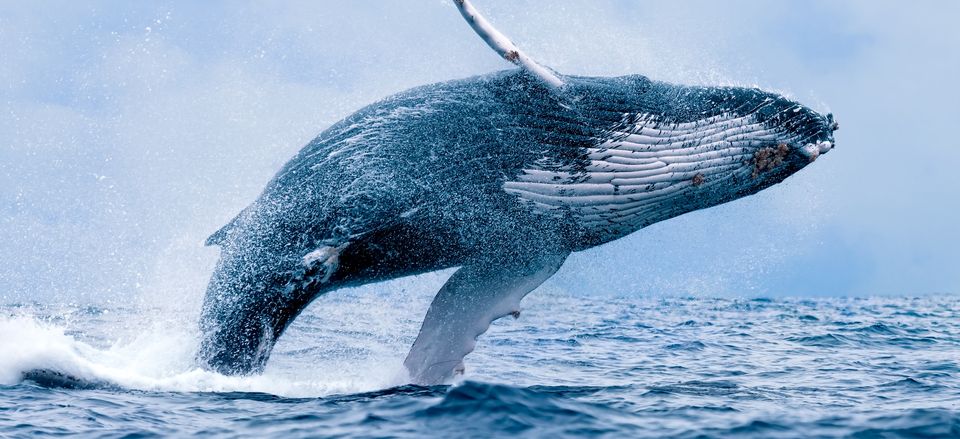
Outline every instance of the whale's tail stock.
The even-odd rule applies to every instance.
[[[200,320],[201,342],[197,357],[199,366],[228,375],[246,375],[262,372],[276,341],[287,327],[319,293],[337,267],[340,248],[323,246],[301,258],[294,258],[262,248],[252,252],[248,246],[241,251],[233,250],[234,243],[229,243],[224,249],[207,289]]]
[[[277,290],[278,283],[269,276],[265,278],[242,268],[225,253],[221,258],[207,288],[200,321],[201,343],[196,360],[201,367],[228,375],[243,375],[262,372],[276,339],[286,324],[279,319],[289,313],[279,311],[289,305],[278,299]]]

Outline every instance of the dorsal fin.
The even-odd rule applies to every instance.
[[[495,28],[475,9],[469,0],[454,0],[462,15],[480,37],[495,51],[503,58],[520,67],[554,90],[563,87],[565,83],[561,77],[549,69],[540,64],[525,54],[504,35]]]
[[[222,245],[232,224],[233,223],[229,223],[209,236],[204,243],[205,247],[206,246]]]
[[[206,246],[213,246],[215,245],[222,246],[231,232],[235,225],[239,217],[239,215],[233,219],[225,225],[211,235],[207,238],[204,244]]]

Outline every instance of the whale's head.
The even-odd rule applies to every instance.
[[[748,106],[759,105],[746,111],[741,111],[737,116],[743,120],[742,134],[729,139],[730,144],[743,143],[745,152],[751,155],[750,160],[742,163],[750,168],[751,182],[740,188],[752,192],[780,182],[835,148],[834,132],[840,127],[832,114],[823,115],[807,107],[781,96],[754,90],[739,92],[754,96],[762,96],[760,103],[756,105],[756,98],[747,101]]]
[[[509,143],[524,146],[531,160],[502,186],[536,211],[567,220],[561,222],[594,245],[669,218],[750,195],[778,183],[818,159],[834,147],[833,133],[839,127],[831,115],[823,115],[788,98],[754,88],[682,86],[655,81],[639,74],[612,78],[562,75],[532,59],[492,26],[467,0],[453,2],[476,33],[500,56],[521,68],[521,74],[498,75],[492,95],[509,112],[521,139]],[[495,134],[501,139],[503,131],[498,128]]]
[[[607,93],[598,99],[602,107],[622,106],[630,108],[604,144],[621,151],[629,151],[636,159],[651,160],[664,165],[660,178],[673,184],[675,189],[688,183],[690,190],[677,190],[677,195],[691,199],[686,211],[700,209],[752,194],[778,183],[802,169],[833,149],[835,145],[834,133],[839,127],[832,114],[822,114],[787,97],[755,88],[731,87],[703,87],[681,86],[651,81],[642,77],[617,78],[620,93]],[[611,95],[620,102],[611,102]]]
[[[561,121],[576,120],[593,130],[577,130],[564,125],[550,131],[556,138],[543,143],[562,144],[567,140],[580,143],[582,154],[557,167],[551,162],[529,170],[504,186],[507,190],[546,209],[554,208],[579,219],[577,223],[591,230],[602,230],[605,238],[620,236],[651,224],[689,212],[714,206],[756,193],[780,182],[814,162],[835,147],[834,133],[839,127],[831,114],[823,114],[783,96],[753,88],[682,86],[652,81],[640,75],[616,78],[569,77],[559,107],[568,112]]]
[[[832,114],[823,114],[783,96],[753,88],[705,87],[687,89],[684,99],[678,100],[673,113],[684,121],[675,125],[686,129],[679,148],[674,152],[703,170],[691,177],[693,189],[689,209],[693,210],[712,206],[753,194],[781,182],[817,160],[835,148],[834,132],[840,127]]]

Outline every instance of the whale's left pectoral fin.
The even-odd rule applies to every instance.
[[[518,315],[520,302],[524,296],[539,286],[559,269],[568,254],[564,253],[509,262],[500,261],[477,263],[462,267],[452,276],[436,295],[427,313],[418,336],[404,362],[413,383],[425,385],[441,384],[463,368],[462,359],[474,350],[477,338],[486,331],[494,320],[509,315]]]

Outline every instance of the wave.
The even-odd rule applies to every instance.
[[[626,415],[623,411],[604,405],[575,398],[611,390],[607,387],[581,386],[544,386],[522,387],[467,381],[449,389],[438,402],[415,412],[413,416],[429,422],[437,429],[446,430],[452,435],[483,436],[494,432],[513,435],[536,431],[536,436],[548,436],[554,434],[561,436],[601,435],[627,431],[633,426],[616,423]]]
[[[0,307],[0,435],[23,436],[31,434],[132,435],[238,434],[256,436],[336,434],[385,437],[525,435],[529,436],[698,437],[822,437],[877,436],[946,437],[960,435],[960,418],[954,409],[958,398],[958,303],[955,298],[907,299],[826,299],[754,301],[712,299],[676,301],[615,298],[531,296],[520,323],[510,320],[495,323],[468,360],[466,381],[454,386],[406,386],[401,363],[429,299],[400,301],[389,295],[355,294],[330,297],[298,320],[278,346],[264,376],[228,377],[196,369],[192,361],[197,342],[195,314],[173,310],[37,305]],[[904,317],[910,309],[928,317]]]

